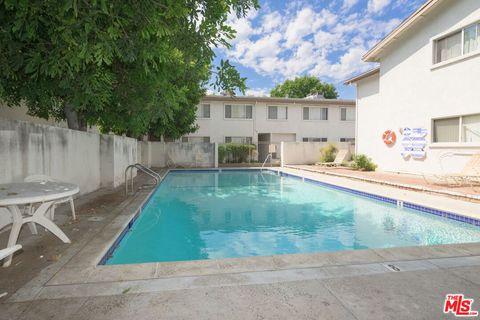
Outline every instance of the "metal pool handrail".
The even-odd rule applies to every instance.
[[[272,155],[270,152],[265,159],[263,163],[261,168],[263,169],[266,163],[269,158],[272,159]],[[271,165],[272,167],[272,162]]]
[[[160,181],[161,180],[161,176],[156,172],[146,167],[139,163],[134,163],[136,164],[129,165],[125,170],[125,194],[127,195],[131,195],[135,193],[133,175],[133,168],[135,168],[143,172],[153,178],[155,182],[154,183],[153,185],[157,185]],[[130,181],[131,188],[131,192],[130,194],[128,190],[129,182]],[[130,180],[128,180],[128,170],[130,170]]]

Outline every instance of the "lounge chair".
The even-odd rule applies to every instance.
[[[74,203],[73,198],[74,197],[70,196],[68,197],[63,199],[57,200],[53,206],[51,208],[50,215],[50,219],[53,220],[54,218],[54,211],[57,205],[64,203],[70,203],[70,205],[72,213],[73,220],[76,220],[76,217]],[[25,177],[24,182],[38,182],[47,181],[51,182],[56,180],[46,175],[30,175],[30,176]],[[33,214],[33,205],[30,205],[28,214]]]
[[[473,187],[473,185],[480,184],[480,154],[473,154],[460,173],[455,173],[439,175],[433,175],[429,176],[445,183],[450,186],[456,186],[469,185]],[[424,174],[423,176],[425,181],[429,184],[431,183],[427,180],[427,176]]]
[[[348,159],[349,155],[349,150],[347,149],[342,149],[338,151],[335,158],[333,162],[319,162],[315,163],[315,165],[322,166],[331,167],[335,167],[340,166]]]

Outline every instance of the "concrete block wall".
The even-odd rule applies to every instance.
[[[171,143],[138,141],[127,137],[84,132],[42,124],[0,118],[0,184],[23,181],[25,177],[35,174],[44,174],[59,180],[79,185],[81,194],[92,192],[102,187],[117,187],[124,182],[124,173],[127,166],[131,164],[140,163],[148,167],[165,167],[169,165],[188,167],[217,167],[218,159],[216,144],[212,143]],[[7,215],[0,215],[0,225],[7,225],[11,217]]]
[[[0,183],[6,183],[23,180],[26,176],[34,174],[44,174],[60,180],[78,184],[82,193],[87,193],[99,189],[101,182],[100,139],[98,134],[70,130],[62,128],[20,121],[0,119]]]
[[[313,164],[320,161],[320,150],[324,147],[330,144],[329,142],[282,142],[280,151],[281,157],[281,161],[282,165],[304,165]],[[353,144],[345,142],[338,142],[334,143],[338,149],[348,149],[350,152],[350,154],[354,154],[354,150],[355,148]]]
[[[84,132],[41,124],[0,118],[0,184],[23,180],[26,176],[34,174],[45,174],[59,180],[75,183],[79,185],[81,194],[91,192],[101,187],[116,187],[124,183],[124,171],[129,164],[140,163],[148,167],[163,167],[172,166],[195,167],[216,167],[218,160],[217,149],[215,143],[173,143],[138,141],[127,137]]]
[[[144,151],[150,155],[149,161],[153,167],[171,167],[175,166],[190,167],[214,167],[218,166],[218,157],[216,154],[218,150],[215,143],[197,143],[157,142],[149,142],[148,144],[150,148],[149,152]]]
[[[16,181],[22,181],[26,176],[34,174],[43,174],[48,175],[56,179],[80,185],[80,194],[89,193],[103,186],[116,187],[123,182],[123,173],[127,165],[137,163],[137,140],[125,137],[84,132],[34,123],[4,119],[0,118],[0,183],[8,183]]]
[[[124,183],[124,173],[127,166],[139,162],[140,155],[138,153],[138,149],[137,140],[125,137],[113,135],[100,135],[100,141],[101,177],[101,187],[116,187]],[[134,170],[134,177],[136,174],[136,170]]]

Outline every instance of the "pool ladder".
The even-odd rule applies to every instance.
[[[272,161],[271,163],[272,158],[272,154],[270,152],[265,159],[263,163],[261,168],[263,169],[268,159],[270,158],[270,165],[272,168]]]
[[[146,167],[139,163],[134,163],[136,164],[129,165],[125,170],[125,194],[127,195],[131,195],[135,194],[133,175],[133,170],[134,168],[143,172],[148,175],[154,179],[154,183],[150,184],[146,184],[142,186],[154,186],[158,184],[161,180],[161,176],[158,173],[147,167]],[[128,173],[130,169],[130,179],[128,179]],[[129,185],[131,186],[131,190],[129,194]]]

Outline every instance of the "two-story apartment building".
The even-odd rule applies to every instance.
[[[367,154],[384,170],[417,173],[435,173],[460,172],[472,154],[480,153],[480,0],[429,0],[363,56],[365,62],[379,62],[381,67],[346,81],[347,84],[355,84],[357,88],[356,152]]]
[[[259,159],[263,159],[268,153],[268,144],[278,144],[282,141],[287,142],[353,142],[355,134],[355,102],[351,100],[321,99],[302,99],[238,96],[234,97],[210,95],[205,97],[198,107],[197,114],[197,123],[199,128],[196,132],[182,138],[182,142],[241,143],[250,143],[258,145]]]

